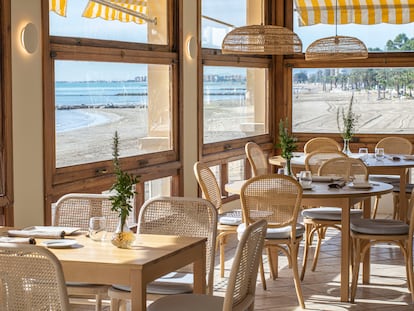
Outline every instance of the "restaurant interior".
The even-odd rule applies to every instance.
[[[58,226],[59,209],[65,200],[96,200],[100,206],[108,204],[121,174],[135,179],[128,221],[131,227],[139,222],[140,213],[156,198],[206,199],[215,207],[214,241],[211,248],[206,247],[207,283],[201,284],[194,270],[194,291],[224,297],[240,255],[242,235],[247,248],[253,235],[250,225],[260,232],[260,205],[267,205],[265,214],[285,199],[292,208],[292,217],[282,221],[267,217],[267,236],[263,238],[263,257],[252,260],[258,278],[246,304],[230,302],[229,310],[254,310],[282,310],[412,310],[413,277],[411,203],[414,131],[414,5],[411,0],[319,0],[0,0],[0,238],[10,228],[18,230],[35,226]],[[121,274],[109,282],[129,282],[129,291],[103,288],[103,305],[98,307],[96,292],[87,298],[68,287],[72,310],[116,310],[125,307],[129,310],[143,310],[155,299]],[[78,274],[69,277],[65,263],[72,260],[58,251],[53,253],[61,260],[66,281],[108,283],[95,272],[85,280]],[[261,184],[292,189],[296,198],[283,198],[282,190],[275,199]],[[321,164],[339,158],[334,169],[321,174]],[[312,185],[307,189],[302,171],[310,171]],[[287,236],[280,237],[280,222],[291,229]],[[148,310],[173,310],[154,303]],[[251,184],[257,183],[257,194],[247,194]],[[316,153],[323,155],[312,164],[309,155]],[[200,259],[193,256],[185,264],[199,264]],[[246,214],[245,207],[254,205],[255,213]],[[364,250],[371,240],[383,242]],[[146,231],[138,226],[138,232],[164,234],[160,231]],[[166,299],[169,308],[177,301]],[[327,217],[326,205],[333,209]],[[376,222],[384,231],[377,233]],[[207,258],[215,253],[210,266]],[[365,186],[358,187],[358,177]],[[116,218],[111,231],[119,224]],[[88,239],[83,246],[94,244]]]

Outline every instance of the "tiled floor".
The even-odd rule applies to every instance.
[[[371,253],[371,285],[363,285],[359,282],[355,304],[339,302],[340,270],[340,234],[335,230],[328,230],[327,238],[323,244],[318,265],[315,272],[310,272],[310,260],[302,287],[303,293],[307,310],[328,310],[332,311],[349,310],[374,310],[378,311],[389,310],[414,310],[414,305],[410,305],[411,297],[407,289],[406,277],[403,257],[398,248],[391,245],[383,244],[373,247]],[[266,272],[268,290],[264,291],[259,279],[257,284],[255,310],[302,310],[298,305],[293,282],[292,271],[288,268],[286,258],[281,254],[279,261],[279,278],[272,281]],[[217,264],[215,274],[215,295],[223,295],[226,287],[226,278],[222,279],[219,277]],[[229,247],[226,254],[226,274],[228,274],[231,266],[231,260],[236,244],[236,240],[230,241],[234,247]],[[81,307],[74,310],[94,310],[91,308],[85,308]],[[302,246],[299,254],[302,256]],[[264,269],[267,270],[267,264]]]

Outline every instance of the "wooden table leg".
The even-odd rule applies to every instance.
[[[351,202],[347,199],[341,199],[342,215],[341,222],[341,279],[340,300],[343,302],[349,302],[349,292],[350,270],[351,272],[350,265],[350,206]]]
[[[203,246],[200,251],[195,252],[199,254],[193,264],[194,280],[194,293],[201,294],[205,294],[206,292],[206,250],[204,246]]]
[[[399,219],[405,222],[407,221],[407,217],[408,201],[406,196],[406,192],[407,174],[406,175],[407,170],[405,168],[400,170],[400,181],[399,188],[400,186],[399,199]]]
[[[146,305],[147,301],[146,296],[146,284],[141,270],[132,270],[131,273],[131,310],[134,311],[145,311],[146,309]]]
[[[366,250],[366,254],[362,263],[363,267],[362,268],[362,280],[363,284],[369,284],[370,280],[370,249]],[[368,197],[368,198],[364,200],[364,204],[363,215],[364,218],[370,218],[371,212],[371,197]],[[363,241],[361,245],[361,249],[363,248],[366,243],[368,243],[367,241]]]

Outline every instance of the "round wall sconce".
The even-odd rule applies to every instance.
[[[23,47],[29,54],[33,54],[37,49],[38,45],[38,32],[36,27],[33,23],[29,23],[22,29],[21,36],[21,42]]]
[[[188,37],[186,41],[186,48],[187,56],[191,59],[195,59],[197,55],[197,45],[196,38],[192,35]]]

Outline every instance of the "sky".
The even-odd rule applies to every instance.
[[[106,21],[99,18],[95,19],[82,18],[82,13],[87,4],[88,0],[68,0],[67,17],[62,17],[52,12],[50,14],[51,35],[103,38],[122,41],[141,42],[146,42],[147,26],[133,23],[123,23],[115,21]],[[88,78],[92,80],[92,76],[82,77],[85,73],[95,71],[97,76],[106,80],[125,80],[146,74],[146,66],[121,66],[114,64],[107,64],[99,67],[103,70],[97,71],[95,63],[82,63],[81,67],[74,62],[59,62],[56,75],[56,81],[77,81]],[[373,26],[355,25],[338,25],[338,35],[348,35],[357,37],[369,47],[383,49],[387,41],[394,38],[400,33],[404,33],[410,38],[414,38],[414,24],[398,25],[381,24]],[[244,0],[202,0],[202,14],[238,26],[243,26],[245,22],[244,13],[246,9]],[[335,25],[317,25],[309,27],[298,27],[298,19],[294,18],[294,30],[302,40],[303,46],[303,52],[314,41],[320,38],[335,35]],[[203,46],[220,48],[222,37],[232,28],[204,19],[202,20]]]

